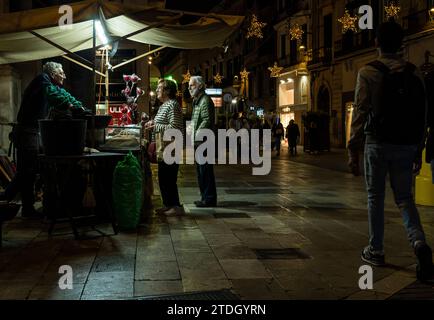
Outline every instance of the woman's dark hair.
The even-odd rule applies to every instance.
[[[176,98],[177,90],[177,86],[175,82],[171,80],[167,79],[160,79],[158,83],[160,84],[161,82],[163,85],[163,89],[166,93],[169,98],[170,99],[174,99]]]
[[[402,27],[397,23],[393,19],[380,25],[377,30],[377,38],[378,44],[382,51],[386,53],[397,53],[402,45],[402,42],[404,37],[404,33]]]

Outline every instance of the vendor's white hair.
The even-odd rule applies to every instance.
[[[199,89],[201,90],[205,90],[206,88],[206,86],[205,81],[204,81],[202,76],[191,76],[190,80],[197,83],[199,85]]]
[[[49,74],[47,75],[51,75],[57,71],[55,70],[61,69],[64,67],[59,63],[54,62],[50,61],[50,62],[45,63],[43,67],[43,72]]]

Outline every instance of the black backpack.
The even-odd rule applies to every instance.
[[[426,111],[425,91],[423,83],[419,77],[415,75],[416,68],[412,63],[407,63],[403,71],[391,73],[389,68],[381,62],[377,60],[367,64],[380,71],[383,75],[383,79],[381,85],[381,90],[380,105],[371,109],[368,115],[368,119],[365,128],[365,133],[373,137],[379,142],[402,145],[409,145],[418,144],[422,141],[424,134]]]

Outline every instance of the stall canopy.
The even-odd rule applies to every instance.
[[[125,39],[157,46],[184,49],[200,49],[221,46],[227,37],[239,27],[243,21],[244,17],[212,14],[199,14],[169,10],[156,6],[125,5],[121,3],[91,0],[70,4],[73,10],[73,23],[70,29],[59,26],[59,20],[64,13],[59,13],[59,6],[24,11],[0,15],[0,64],[12,63],[44,59],[92,48],[94,39],[94,20],[99,20],[111,39]],[[195,22],[190,24],[180,24],[180,18],[186,15],[195,15],[201,18]],[[96,36],[96,46],[100,46],[103,42]]]

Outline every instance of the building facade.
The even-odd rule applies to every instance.
[[[219,115],[228,118],[235,112],[245,112],[251,115],[262,115],[266,113],[272,113],[276,111],[276,88],[274,79],[270,77],[268,67],[272,66],[275,54],[275,33],[273,28],[275,16],[275,2],[269,2],[254,0],[243,0],[237,1],[221,0],[218,5],[210,10],[215,13],[246,16],[244,23],[240,29],[233,33],[221,47],[199,50],[184,50],[159,61],[163,74],[169,74],[174,76],[178,83],[182,83],[184,74],[189,71],[191,75],[200,75],[205,79],[208,88],[222,88],[222,106],[216,110]],[[247,31],[252,13],[256,15],[260,21],[266,23],[262,38],[246,38]],[[186,83],[182,87],[184,94],[184,106],[188,113],[192,112]],[[240,73],[245,69],[248,73],[248,83],[243,86]],[[223,77],[221,83],[217,83],[214,78],[218,74]]]
[[[354,94],[358,70],[363,66],[377,58],[378,54],[375,45],[375,28],[382,22],[387,20],[385,9],[390,3],[382,0],[311,0],[311,25],[312,35],[308,50],[310,57],[307,67],[310,75],[312,97],[312,110],[323,112],[329,115],[330,142],[332,147],[345,147],[349,138]],[[434,24],[430,17],[430,11],[434,6],[431,0],[400,1],[400,12],[394,19],[403,26],[406,34],[402,54],[405,59],[419,67],[425,62],[425,51],[434,52]],[[356,32],[350,31],[342,33],[342,24],[337,21],[348,10],[351,15],[356,16],[360,6],[368,4],[373,8],[373,30],[362,30],[358,27]]]
[[[285,128],[288,126],[290,120],[294,120],[299,126],[301,134],[300,144],[304,142],[304,125],[302,119],[303,115],[310,110],[311,101],[310,92],[310,78],[307,66],[309,60],[309,56],[306,49],[311,37],[309,20],[310,12],[309,2],[305,1],[288,1],[276,0],[277,20],[274,26],[276,34],[276,61],[278,66],[282,68],[279,76],[275,78],[276,84],[276,104],[277,108],[276,113]],[[290,26],[297,24],[303,32],[302,36],[298,39],[292,38],[289,32]]]

